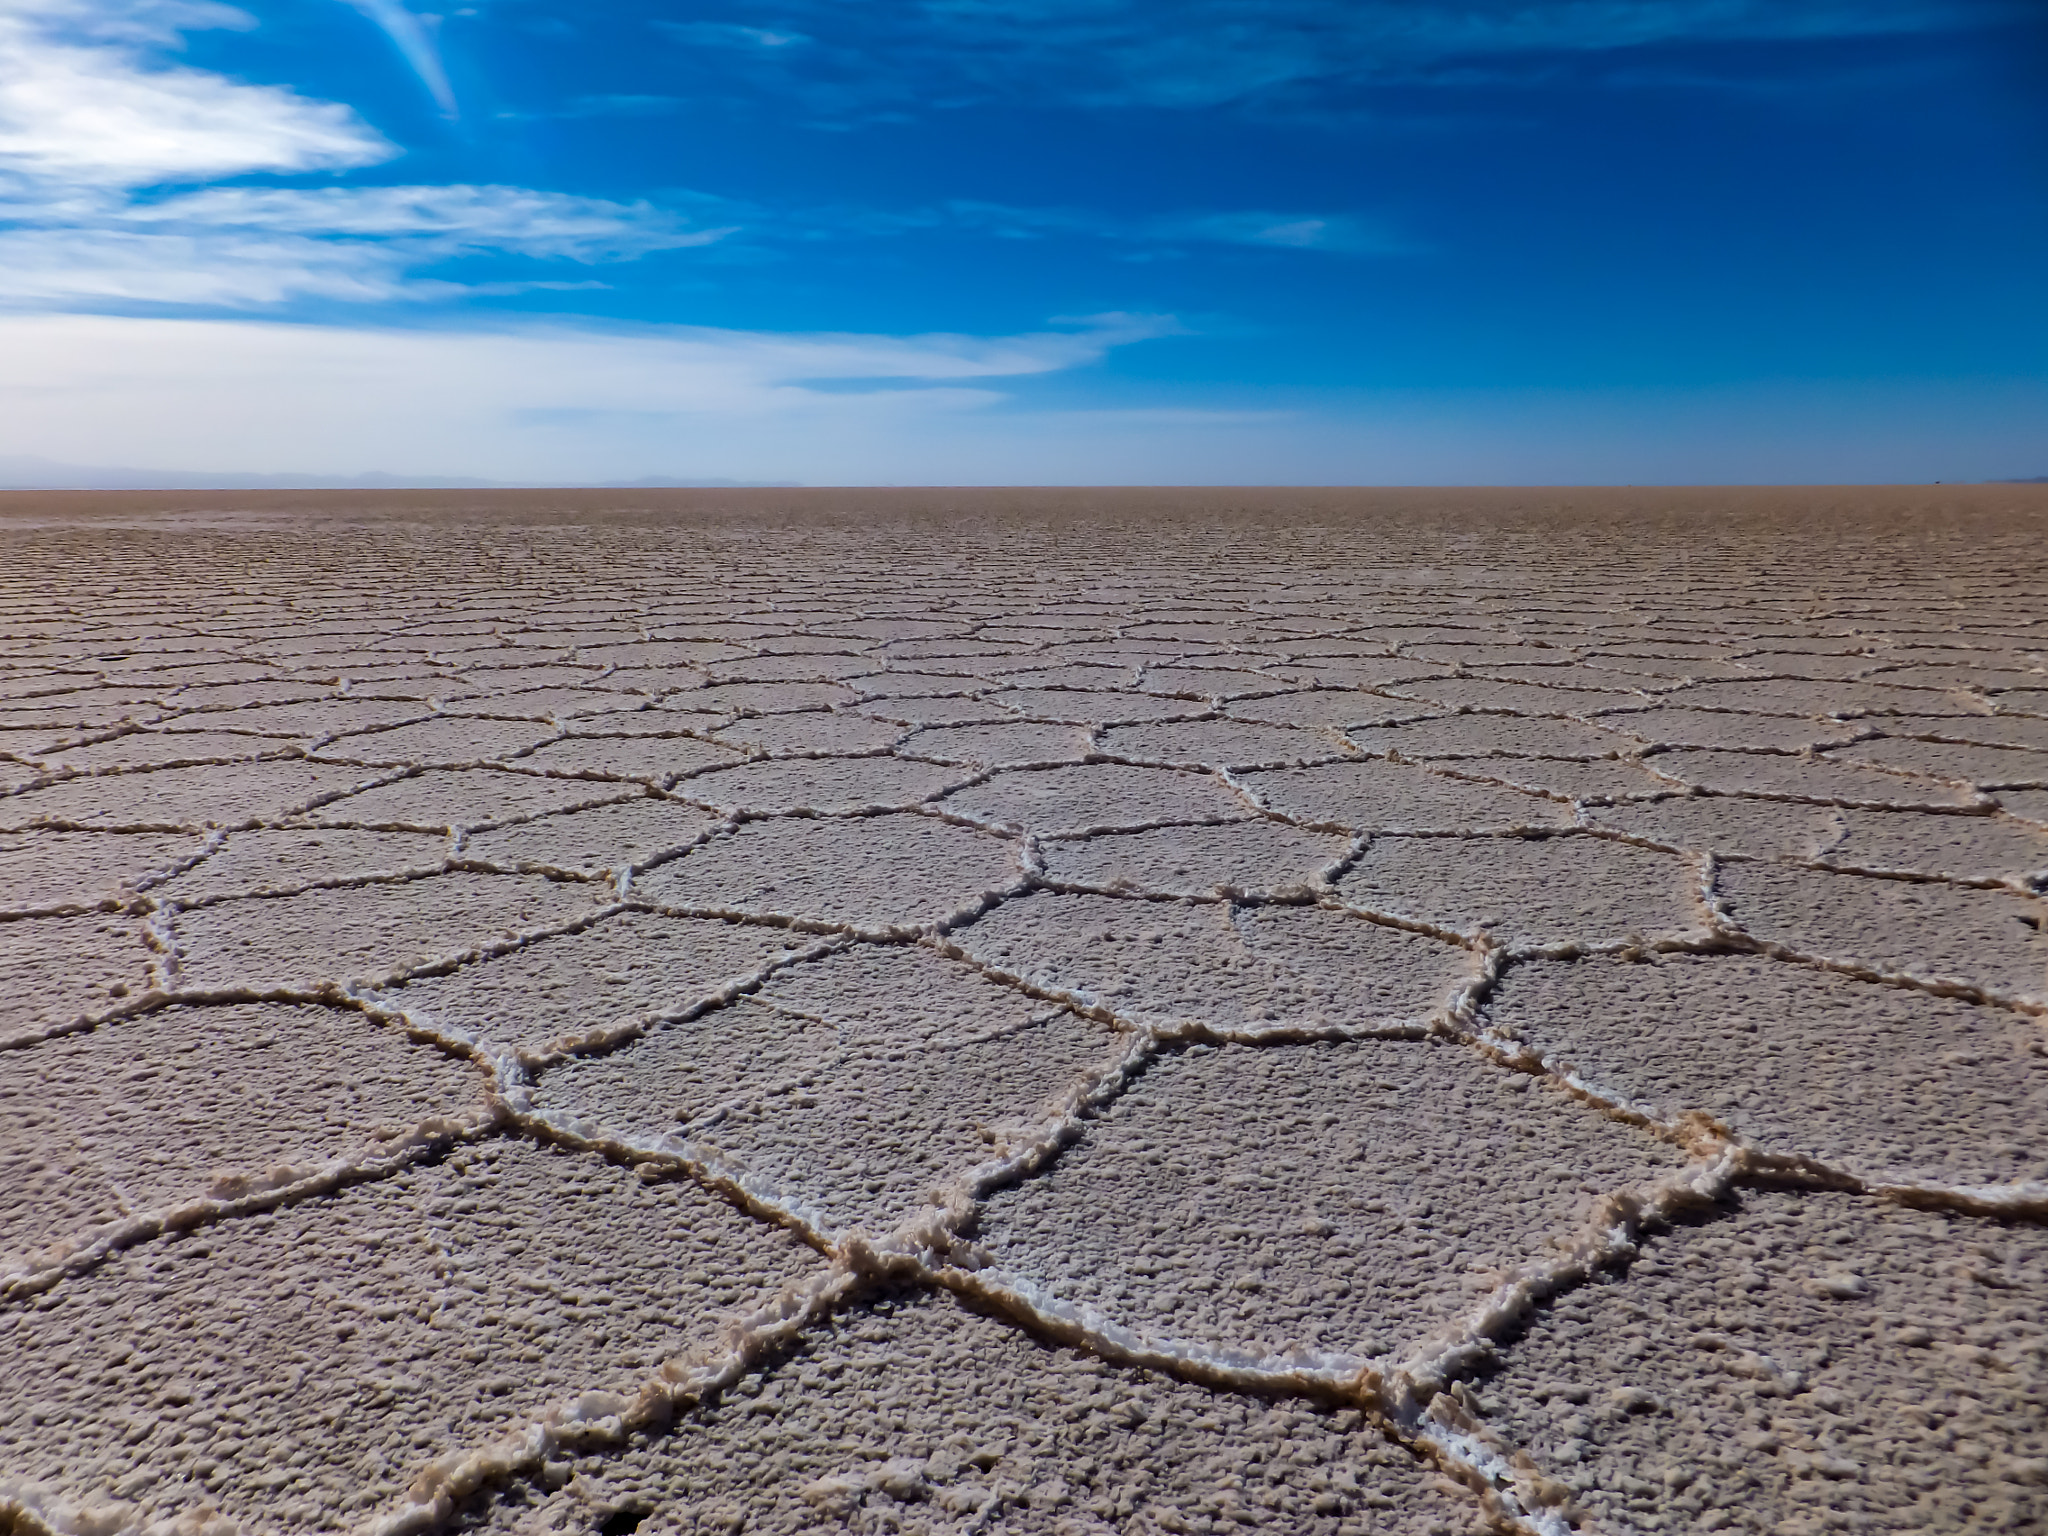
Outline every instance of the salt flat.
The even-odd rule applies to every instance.
[[[12,494],[0,511],[0,1529],[44,1532],[1271,1532],[2029,1531],[2048,1515],[2048,486],[1784,491]]]

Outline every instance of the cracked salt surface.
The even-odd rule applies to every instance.
[[[693,515],[368,502],[195,521],[20,504],[0,599],[0,1295],[0,1524],[20,1533],[908,1531],[916,1533],[2021,1530],[2048,1524],[2043,1220],[2048,1218],[2048,503],[2007,487],[1921,508],[1908,493],[1714,498],[1511,511],[1509,500],[1289,497],[1246,519],[1231,498],[1053,497],[942,521],[912,493]],[[1920,576],[1884,543],[1902,529],[1930,545]]]

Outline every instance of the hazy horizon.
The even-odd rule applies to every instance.
[[[972,482],[895,481],[820,483],[650,476],[602,481],[506,481],[469,477],[406,476],[383,471],[344,475],[149,470],[131,466],[86,466],[57,463],[25,456],[0,456],[0,492],[69,491],[303,490],[344,492],[422,490],[733,490],[921,488],[1063,489],[1125,488],[1260,488],[1275,485],[1293,489],[1530,488],[1542,489],[1711,488],[1717,487],[1867,485],[1872,487],[1946,484],[1986,486],[2048,484],[2048,475],[1996,476],[1974,481],[1645,481],[1231,482],[1062,482],[1058,481]]]

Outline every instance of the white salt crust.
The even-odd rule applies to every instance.
[[[1,1393],[0,1513],[19,1531],[594,1529],[623,1512],[647,1529],[1308,1530],[2023,1529],[2048,1517],[2037,1418],[2009,1378],[2042,1352],[2043,1054],[2042,603],[2037,541],[1952,550],[1941,587],[1868,586],[1854,539],[1801,551],[1798,592],[1611,552],[1573,564],[1524,538],[1522,574],[1463,585],[1225,547],[1191,587],[1183,551],[1093,563],[1024,529],[934,585],[942,545],[898,527],[891,559],[813,526],[760,578],[718,564],[758,532],[591,525],[568,542],[580,572],[633,548],[632,589],[510,564],[455,578],[262,525],[124,536],[148,559],[102,591],[8,593],[0,718],[0,1050],[11,1052],[0,1316],[22,1370]],[[15,528],[47,564],[100,547]]]

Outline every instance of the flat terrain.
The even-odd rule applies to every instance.
[[[20,494],[0,505],[0,1530],[225,1536],[228,1531],[1274,1533],[2042,1531],[2048,1509],[2048,486],[1786,491]]]

